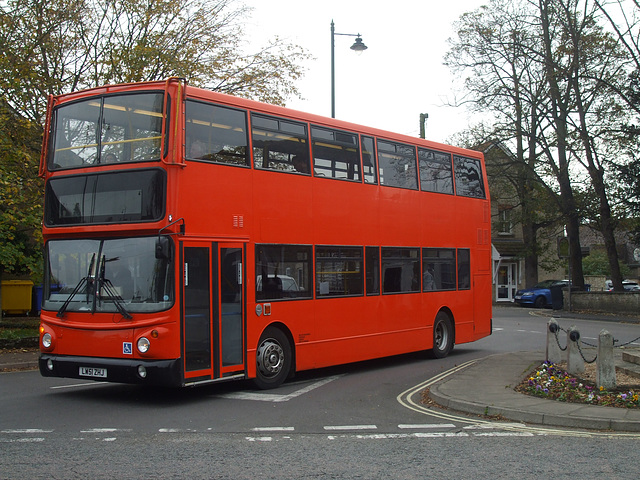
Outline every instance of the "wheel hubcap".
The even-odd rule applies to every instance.
[[[272,339],[267,339],[259,346],[257,354],[257,363],[259,371],[265,376],[271,377],[277,375],[282,370],[284,363],[284,352],[281,346]]]
[[[443,349],[447,342],[447,337],[448,333],[442,322],[436,326],[435,343],[438,349]]]

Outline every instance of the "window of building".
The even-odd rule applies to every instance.
[[[362,247],[328,246],[316,246],[316,297],[354,296],[363,294],[363,256]]]
[[[295,173],[310,174],[307,124],[281,118],[251,114],[254,167],[260,169],[268,169]]]
[[[420,292],[420,256],[418,248],[393,247],[382,247],[382,275],[383,293],[387,294],[392,293]]]
[[[423,248],[422,253],[423,283],[423,291],[455,290],[456,286],[456,264],[455,249],[443,248]]]
[[[498,214],[498,220],[497,231],[499,235],[510,235],[513,233],[512,228],[512,208],[500,208]]]
[[[454,155],[454,171],[455,177],[456,195],[461,196],[477,198],[486,198],[483,179],[481,164],[480,160]]]
[[[419,168],[420,172],[421,190],[438,193],[453,194],[453,179],[451,154],[422,148],[418,148]]]
[[[255,273],[256,277],[256,300],[267,300],[312,298],[312,247],[305,245],[256,245]]]
[[[416,149],[412,146],[378,139],[377,144],[380,185],[384,185],[417,190],[418,186],[416,162]]]
[[[314,175],[332,178],[360,181],[360,158],[358,141],[358,137],[356,134],[319,127],[312,126],[311,129]]]
[[[246,123],[246,112],[201,102],[187,100],[186,105],[186,158],[192,160],[201,160],[240,166],[250,166]]]

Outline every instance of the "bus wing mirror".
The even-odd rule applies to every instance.
[[[171,243],[169,238],[165,236],[161,236],[157,238],[155,246],[155,258],[165,260],[171,260]]]

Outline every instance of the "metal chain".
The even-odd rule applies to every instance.
[[[615,346],[615,348],[618,348],[623,347],[629,345],[639,340],[640,340],[640,337],[638,337],[626,343]],[[618,340],[614,340],[614,345],[617,341]]]
[[[566,346],[563,348],[560,344],[558,336],[558,331],[556,331],[555,334],[555,338],[558,346],[561,351],[566,351],[568,346]]]
[[[578,349],[579,352],[582,358],[585,362],[586,363],[590,364],[595,362],[597,359],[597,353],[594,359],[590,361],[585,358],[581,348],[581,342],[579,341],[577,342],[576,342]]]
[[[624,347],[636,342],[636,341],[640,340],[640,336],[628,342],[617,345],[615,344],[620,341],[616,339],[613,340],[614,348],[619,348]],[[562,348],[560,345],[558,338],[558,332],[562,331],[566,333],[568,332],[558,324],[558,329],[555,333],[556,341],[559,347],[563,352],[568,347]],[[586,345],[594,348],[598,348],[598,345],[591,344],[587,342],[580,340],[580,342]],[[591,361],[586,363],[592,363]]]

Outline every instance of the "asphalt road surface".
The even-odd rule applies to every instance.
[[[180,390],[43,378],[36,372],[0,373],[0,478],[15,479],[48,478],[178,478],[253,479],[356,478],[360,479],[491,478],[637,478],[640,474],[640,434],[623,434],[538,427],[464,415],[420,404],[420,394],[426,381],[465,362],[499,352],[544,350],[548,311],[537,312],[516,308],[494,309],[494,335],[472,344],[457,346],[447,359],[427,360],[424,354],[412,354],[298,374],[295,380],[271,391],[257,391],[244,381]],[[640,325],[567,318],[559,322],[564,329],[577,324],[584,341],[594,341],[603,327],[622,341],[640,336]]]

